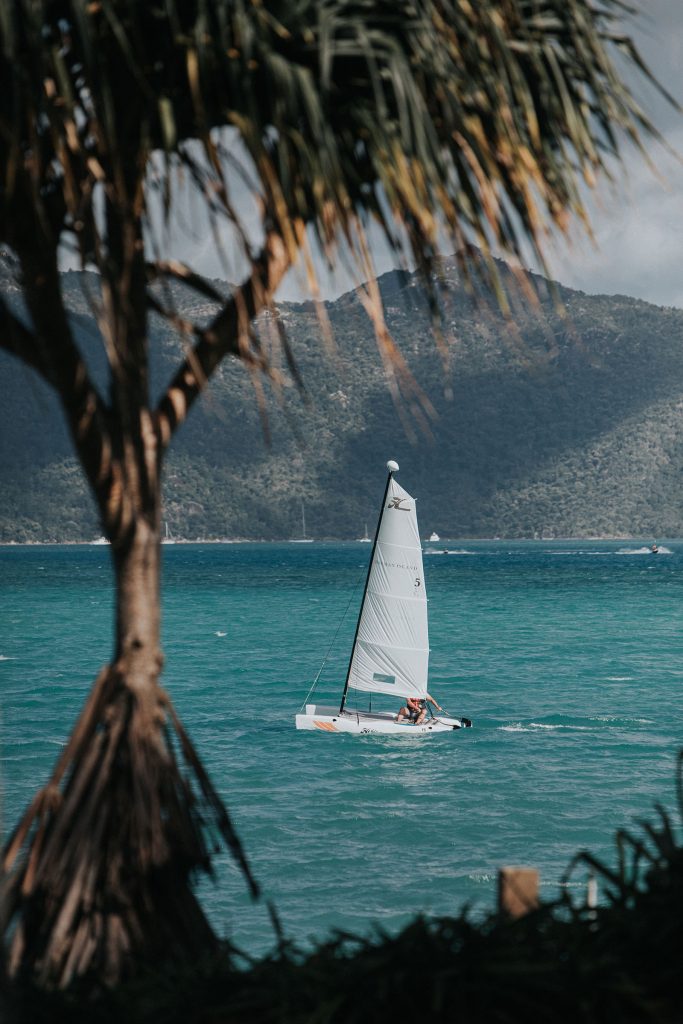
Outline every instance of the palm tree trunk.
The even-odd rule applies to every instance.
[[[111,362],[110,404],[99,404],[91,391],[80,392],[69,419],[74,442],[99,505],[104,532],[111,541],[116,584],[114,661],[101,671],[48,784],[38,792],[3,851],[1,931],[9,936],[7,972],[41,986],[66,988],[76,979],[86,979],[96,987],[117,983],[144,962],[157,964],[172,957],[185,961],[215,948],[217,940],[191,888],[196,872],[211,873],[210,857],[222,841],[237,859],[254,897],[259,892],[223,803],[213,787],[160,682],[160,549],[162,431],[148,404],[145,272],[140,224],[109,203],[109,261],[123,269],[101,276],[102,305]],[[31,248],[25,258],[29,308],[41,337],[50,337],[50,321],[61,323],[65,352],[69,327],[63,306],[55,258],[41,262],[42,249]],[[76,382],[88,375],[75,354],[70,364]]]
[[[152,516],[137,517],[131,532],[132,536],[121,546],[114,545],[112,549],[116,584],[115,662],[127,682],[127,686],[141,705],[152,706],[157,696],[158,682],[163,660],[160,648],[160,516],[156,510]]]
[[[192,876],[198,871],[210,872],[210,855],[221,837],[239,861],[254,895],[258,892],[224,807],[159,682],[162,660],[160,649],[160,513],[155,489],[147,489],[146,509],[138,508],[121,541],[113,545],[117,593],[115,659],[102,670],[48,785],[38,793],[5,849],[6,915],[17,923],[9,945],[8,970],[11,976],[27,978],[43,987],[67,987],[79,976],[97,984],[115,984],[144,963],[193,958],[216,947],[216,938],[192,891]]]

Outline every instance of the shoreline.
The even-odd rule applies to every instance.
[[[535,544],[591,542],[631,542],[652,545],[652,536],[624,535],[587,535],[585,536],[532,537],[466,537],[442,538],[437,542],[426,539],[422,544],[437,550],[447,544],[490,543],[528,543]],[[161,541],[163,547],[198,545],[273,544],[300,544],[299,540],[288,538],[207,538],[185,539],[177,538],[170,542]],[[109,547],[111,542],[96,540],[20,541],[0,541],[0,548],[13,547]],[[365,539],[327,537],[310,539],[312,544],[355,544],[366,543]],[[657,543],[678,542],[683,538],[657,538]]]

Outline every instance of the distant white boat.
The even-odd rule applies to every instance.
[[[104,536],[101,536],[90,542],[91,545],[107,545],[111,542]]]
[[[429,542],[438,542],[440,541],[440,537],[436,532],[432,532],[429,538]]]
[[[175,544],[176,540],[173,538],[169,529],[167,520],[164,525],[165,527],[165,532],[164,536],[161,541],[162,544]]]
[[[339,708],[306,703],[295,719],[297,729],[336,733],[412,735],[450,731],[470,726],[471,720],[464,718],[453,718],[442,712],[425,718],[419,725],[405,719],[397,722],[397,713],[350,710],[347,704],[348,690],[384,694],[401,699],[413,698],[428,707],[427,696],[429,647],[427,605],[424,582],[422,551],[416,516],[415,500],[393,479],[399,465],[391,460],[387,465],[389,475],[385,489],[349,663]]]
[[[371,543],[373,539],[369,536],[368,531],[367,522],[365,525],[365,532],[363,537],[359,538],[359,542],[364,543]]]
[[[306,532],[305,510],[303,500],[301,503],[302,527],[302,534],[301,538],[295,538],[290,540],[290,543],[313,543],[313,538],[307,537]]]

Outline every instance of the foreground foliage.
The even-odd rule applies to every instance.
[[[617,867],[613,870],[585,853],[578,856],[567,873],[594,871],[604,888],[605,904],[595,910],[566,896],[512,922],[495,915],[477,924],[466,915],[429,922],[418,918],[396,937],[379,935],[367,940],[339,934],[304,958],[284,944],[271,957],[240,971],[233,949],[214,959],[187,965],[185,971],[150,974],[107,995],[97,1007],[97,1020],[107,1024],[126,1019],[129,1024],[149,1024],[162,1020],[171,1024],[354,1024],[366,1021],[515,1021],[572,1022],[607,1021],[672,1023],[683,1019],[683,990],[680,984],[680,950],[683,939],[683,846],[676,838],[671,817],[658,806],[658,823],[643,823],[641,833],[617,832]],[[92,1020],[93,1003],[79,1003],[77,998],[47,1000],[25,994],[18,1018],[46,1024],[60,1013],[76,1024]],[[683,817],[683,753],[678,762],[678,813]]]

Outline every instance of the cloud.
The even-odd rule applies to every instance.
[[[683,284],[681,238],[683,223],[683,161],[671,155],[663,144],[650,141],[647,156],[626,144],[623,163],[613,168],[614,182],[603,181],[596,192],[586,196],[595,241],[593,245],[577,223],[569,239],[551,238],[547,261],[552,275],[563,284],[589,293],[626,294],[660,305],[683,307]],[[650,0],[638,17],[625,20],[624,32],[633,38],[644,60],[663,87],[680,100],[682,91],[680,68],[683,64],[683,4],[678,0]],[[669,147],[683,155],[683,115],[630,64],[623,63],[622,72],[647,117],[653,122]],[[319,260],[321,290],[324,297],[334,297],[354,285],[353,276],[342,268],[329,275]],[[392,256],[377,232],[372,237],[372,253],[378,274],[392,268]],[[280,298],[299,299],[306,297],[305,282],[292,271],[282,286]],[[531,258],[526,265],[541,271]]]
[[[649,167],[645,156],[631,147],[626,149],[623,164],[616,168],[614,188],[604,184],[588,201],[596,247],[575,231],[571,245],[554,244],[549,260],[554,276],[564,284],[590,293],[625,294],[641,298],[656,304],[683,307],[683,283],[681,241],[683,220],[683,115],[631,70],[625,76],[643,108],[677,156],[670,155],[661,144],[652,141],[648,147]],[[683,53],[683,7],[678,0],[650,0],[642,17],[626,22],[626,30],[633,36],[642,56],[662,85],[679,100],[681,96],[681,68]]]
[[[590,293],[627,294],[658,304],[683,307],[683,283],[681,242],[683,231],[683,163],[671,157],[661,145],[652,142],[649,153],[658,174],[633,147],[626,149],[624,163],[615,168],[615,187],[603,184],[598,193],[587,198],[597,246],[592,246],[576,225],[569,246],[565,240],[552,239],[547,261],[554,277],[564,284]],[[248,265],[225,226],[219,232],[222,248],[217,243],[204,208],[204,197],[180,180],[176,183],[174,215],[165,226],[158,209],[153,219],[158,250],[168,257],[180,258],[205,276],[240,281]],[[625,20],[624,31],[634,39],[643,57],[655,76],[677,99],[683,99],[683,87],[679,68],[683,67],[683,3],[679,0],[649,0],[637,18]],[[629,65],[623,64],[623,73],[646,113],[675,151],[683,155],[683,116]],[[356,284],[351,262],[341,249],[338,269],[329,272],[320,253],[315,260],[322,297],[334,298]],[[260,230],[254,187],[244,183],[239,176],[232,178],[231,194],[254,248],[258,250]],[[303,273],[295,269],[287,276],[277,295],[279,299],[300,300],[311,297]],[[381,274],[394,266],[392,256],[378,229],[369,232],[376,273]],[[246,154],[233,135],[224,139],[233,156],[247,168],[246,177],[252,177]],[[63,265],[75,265],[75,256],[66,254]],[[531,258],[526,265],[540,270]]]
[[[683,283],[681,241],[681,229],[683,225],[683,166],[659,147],[657,177],[641,156],[632,155],[624,164],[623,176],[615,190],[602,189],[589,204],[596,245],[575,233],[569,245],[556,244],[549,259],[553,275],[564,284],[591,293],[619,293],[641,298],[656,304],[683,307]],[[669,134],[669,143],[683,153],[683,127]]]

